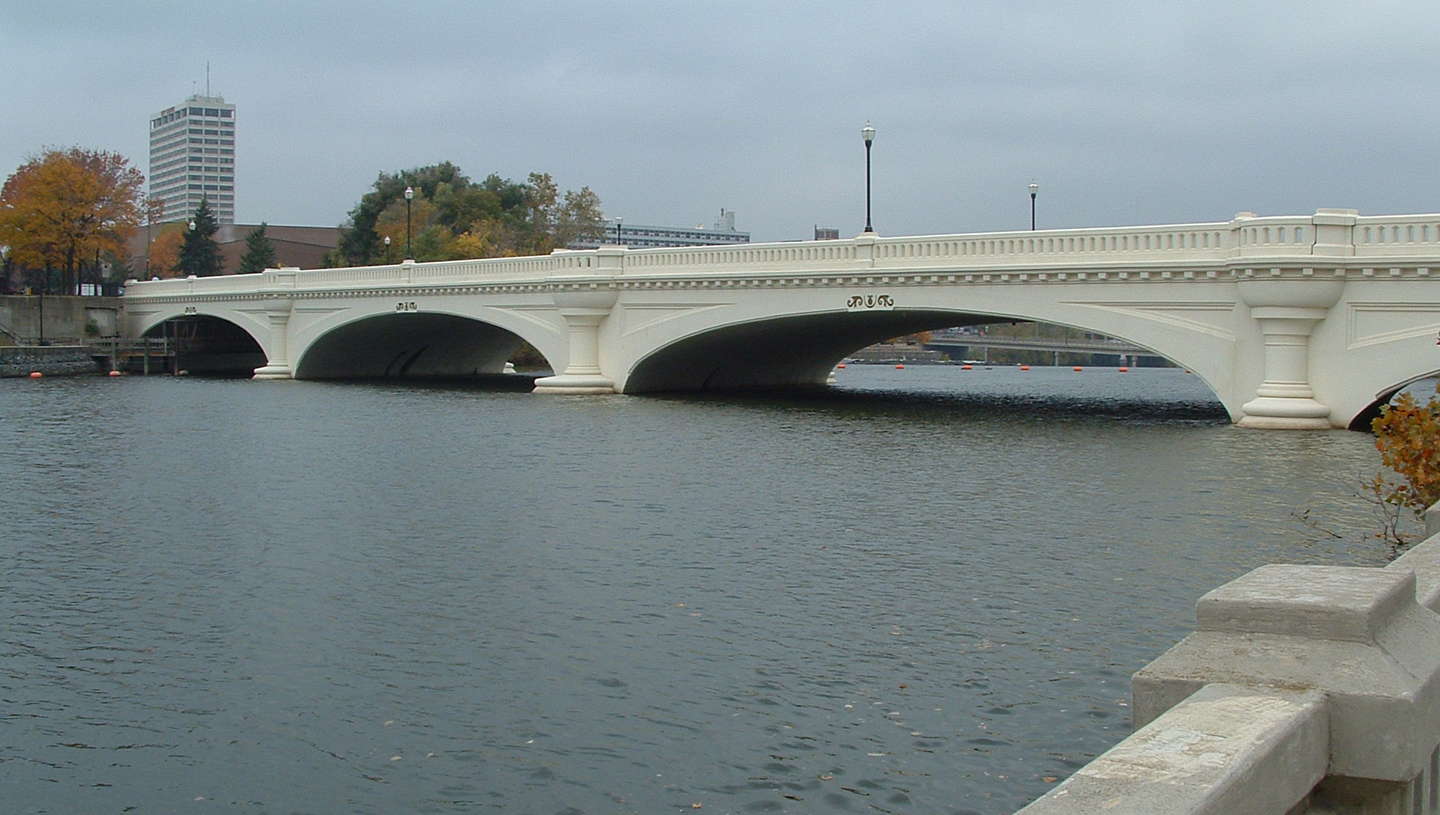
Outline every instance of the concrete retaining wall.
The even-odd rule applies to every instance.
[[[121,299],[117,297],[45,295],[43,299],[43,334],[47,341],[73,343],[87,336],[110,336],[117,333]],[[42,298],[37,296],[0,296],[0,342],[0,346],[18,344],[35,344],[42,332],[40,317],[42,309]],[[19,343],[11,335],[20,337]]]

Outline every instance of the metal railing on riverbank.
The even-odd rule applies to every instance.
[[[1076,815],[1095,812],[1130,815],[1440,815],[1440,533],[1440,510],[1432,509],[1431,537],[1384,568],[1271,565],[1254,571],[1203,596],[1197,604],[1197,631],[1134,676],[1132,692],[1136,732],[1023,810],[1020,815]]]

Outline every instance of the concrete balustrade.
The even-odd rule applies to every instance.
[[[1023,811],[1023,815],[1142,815],[1436,815],[1440,808],[1440,613],[1440,508],[1429,514],[1431,537],[1383,569],[1289,565],[1264,566],[1203,596],[1197,604],[1197,630],[1134,676],[1132,690],[1136,732]]]

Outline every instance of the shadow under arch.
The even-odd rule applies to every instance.
[[[483,376],[504,373],[505,364],[525,342],[519,335],[494,325],[461,316],[436,313],[395,313],[367,317],[335,328],[312,342],[296,363],[294,376],[298,379],[450,378]]]
[[[250,376],[256,368],[266,365],[267,357],[259,341],[242,326],[220,317],[205,315],[187,315],[165,319],[149,327],[142,335],[147,338],[166,339],[174,343],[175,352],[174,369],[192,374],[226,376]]]
[[[999,318],[929,312],[898,312],[894,311],[797,315],[729,325],[680,339],[651,353],[635,365],[622,388],[627,393],[751,389],[824,384],[833,367],[853,351],[890,338],[935,328],[991,322]]]
[[[905,310],[838,312],[767,317],[680,337],[636,362],[625,381],[623,393],[723,390],[753,390],[824,385],[835,365],[853,352],[886,339],[936,329],[1018,321],[1042,323],[1098,333],[1126,341],[1197,376],[1216,399],[1224,404],[1219,391],[1203,371],[1142,340],[1093,325],[1083,325],[1038,314],[1010,313],[986,313],[914,308]],[[1233,423],[1241,416],[1228,404],[1225,408]]]
[[[1022,320],[1034,321],[1027,317],[932,311],[909,310],[878,312],[852,312],[787,316],[732,325],[686,337],[659,349],[638,362],[627,379],[624,389],[626,393],[753,389],[824,384],[834,366],[855,351],[881,341],[921,331]]]
[[[1394,386],[1381,391],[1371,403],[1354,417],[1347,426],[1348,430],[1367,432],[1371,431],[1374,420],[1380,416],[1381,409],[1385,406],[1398,394],[1404,389],[1417,382],[1440,377],[1440,370],[1435,370],[1411,378]]]

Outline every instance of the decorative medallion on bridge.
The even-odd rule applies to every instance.
[[[852,295],[847,302],[847,311],[882,310],[894,310],[894,301],[887,293],[878,295]]]

